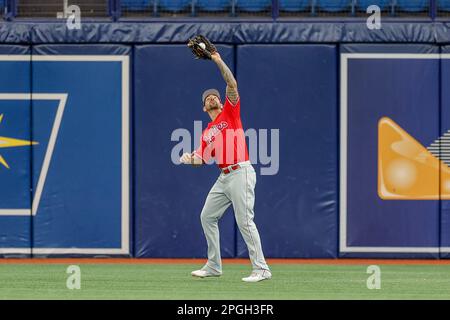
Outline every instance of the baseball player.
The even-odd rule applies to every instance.
[[[221,58],[214,45],[202,36],[197,36],[187,43],[197,58],[213,60],[218,66],[227,85],[225,102],[222,106],[220,93],[215,89],[206,90],[202,95],[203,111],[208,113],[211,121],[203,132],[199,148],[191,153],[184,153],[180,159],[181,163],[198,166],[214,158],[221,171],[220,175],[207,196],[201,215],[201,222],[208,246],[208,260],[204,267],[191,273],[194,276],[199,278],[218,276],[222,275],[222,266],[220,250],[218,221],[231,204],[234,210],[236,222],[247,246],[253,270],[251,275],[242,279],[246,282],[256,282],[273,277],[265,260],[258,231],[254,221],[254,191],[256,180],[256,174],[250,162],[240,116],[240,101],[235,78],[230,70]]]

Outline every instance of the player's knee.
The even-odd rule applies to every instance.
[[[208,211],[204,210],[203,209],[200,216],[201,222],[204,226],[204,224],[208,224],[212,222],[213,220],[210,213]]]

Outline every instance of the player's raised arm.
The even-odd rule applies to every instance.
[[[226,64],[221,58],[219,52],[214,52],[216,53],[211,54],[211,59],[217,64],[227,85],[226,90],[226,95],[232,104],[236,104],[239,98],[238,90],[237,86],[237,82],[233,74]]]
[[[218,66],[227,85],[226,90],[226,95],[232,104],[236,104],[239,98],[237,86],[237,82],[231,71],[225,63],[221,58],[218,52],[216,47],[207,38],[202,35],[198,35],[188,41],[188,46],[192,51],[192,52],[197,59],[213,60]]]

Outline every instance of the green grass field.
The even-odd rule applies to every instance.
[[[450,299],[450,265],[381,265],[381,290],[367,290],[366,281],[369,276],[366,272],[367,265],[322,265],[280,264],[272,265],[273,279],[257,283],[245,283],[240,280],[249,273],[249,265],[224,264],[224,274],[219,278],[196,279],[190,276],[190,271],[200,267],[195,264],[79,264],[81,271],[81,290],[70,290],[66,288],[67,270],[68,265],[58,264],[0,264],[0,299],[159,299],[163,300],[178,299],[186,300],[234,299]]]

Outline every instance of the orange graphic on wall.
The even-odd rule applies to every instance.
[[[388,200],[429,200],[450,199],[450,169],[446,163],[442,162],[436,154],[434,155],[420,143],[406,132],[396,123],[388,117],[384,117],[379,120],[378,127],[378,194],[381,199]]]

